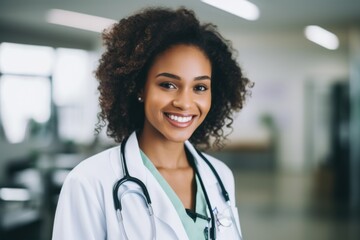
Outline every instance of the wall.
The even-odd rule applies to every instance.
[[[305,94],[306,85],[309,81],[326,85],[330,85],[334,82],[348,79],[349,69],[347,30],[338,29],[341,45],[339,49],[334,51],[327,50],[306,40],[303,34],[295,31],[273,32],[243,36],[239,33],[223,33],[226,37],[232,40],[235,47],[239,53],[239,61],[247,76],[256,83],[252,91],[252,95],[244,109],[238,116],[234,125],[236,129],[231,136],[232,142],[241,142],[247,139],[251,139],[255,142],[263,143],[268,137],[269,133],[260,123],[259,118],[264,114],[270,114],[273,118],[279,132],[278,157],[278,165],[280,170],[296,172],[305,170],[309,165],[306,158],[305,113],[306,109],[305,102]]]

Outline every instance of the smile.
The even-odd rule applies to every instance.
[[[194,116],[181,116],[170,114],[166,114],[171,120],[181,123],[186,123],[191,121],[193,117]]]

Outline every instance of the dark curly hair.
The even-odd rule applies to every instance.
[[[100,63],[95,73],[99,83],[98,89],[100,93],[99,100],[101,110],[98,114],[97,133],[107,124],[107,135],[117,142],[121,141],[135,130],[142,129],[144,121],[144,109],[143,104],[137,101],[138,94],[144,86],[146,79],[147,73],[155,57],[176,44],[194,45],[204,52],[211,62],[212,72],[211,78],[212,104],[209,112],[202,124],[198,127],[189,140],[197,146],[202,145],[209,146],[210,137],[214,137],[214,146],[221,146],[221,140],[225,139],[224,126],[230,127],[233,121],[232,112],[241,110],[252,83],[243,75],[233,55],[234,51],[230,42],[221,37],[214,24],[200,24],[193,11],[183,8],[175,10],[164,8],[147,8],[119,22],[103,32],[105,51],[100,59]]]

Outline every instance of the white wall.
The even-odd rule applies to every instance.
[[[279,129],[280,141],[278,152],[280,170],[299,172],[305,169],[306,162],[305,145],[305,98],[305,82],[310,81],[321,82],[326,85],[336,81],[348,79],[349,69],[347,50],[347,31],[340,31],[341,45],[339,49],[334,51],[325,49],[306,40],[302,32],[288,31],[257,34],[251,34],[244,36],[240,33],[224,32],[225,37],[231,39],[239,54],[239,62],[245,73],[255,84],[252,95],[244,109],[238,116],[234,125],[235,130],[231,136],[232,142],[242,142],[250,139],[254,142],[262,143],[267,140],[269,134],[259,122],[259,116],[268,113],[272,115]]]

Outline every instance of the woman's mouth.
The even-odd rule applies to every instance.
[[[191,121],[192,117],[193,116],[183,116],[185,117],[174,115],[169,115],[171,114],[167,115],[171,120],[178,122],[183,123]]]
[[[191,124],[192,120],[194,119],[194,115],[178,115],[167,113],[165,113],[166,117],[170,120],[169,122],[173,125],[177,126],[178,127],[186,127]]]

